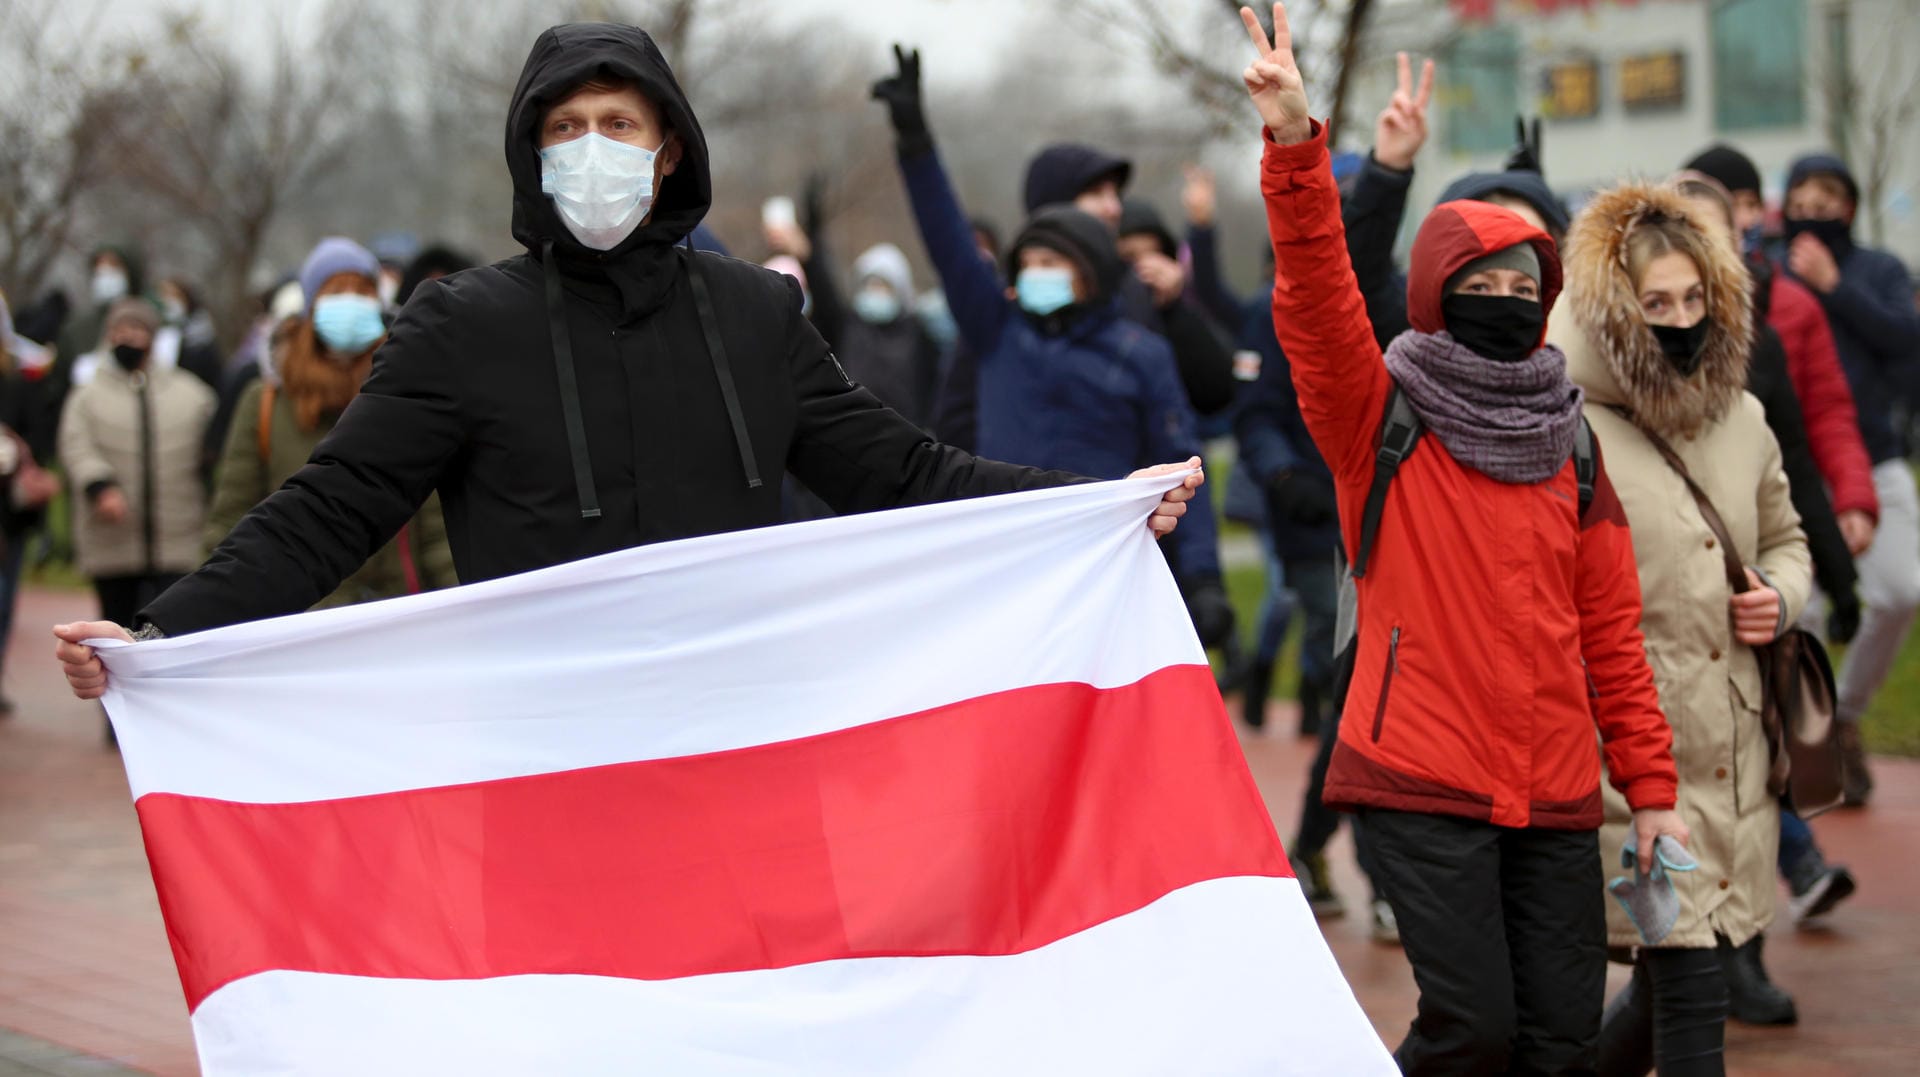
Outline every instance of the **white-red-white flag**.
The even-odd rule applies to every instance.
[[[206,1074],[1393,1074],[1394,1067],[1326,949],[1255,789],[1172,580],[1142,520],[1176,477],[1050,490],[662,544],[460,589],[107,650],[113,715]]]

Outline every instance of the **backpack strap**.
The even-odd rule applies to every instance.
[[[264,383],[259,406],[257,435],[257,447],[260,460],[264,463],[270,460],[272,416],[277,396],[277,387],[271,383]]]
[[[1422,423],[1396,382],[1391,389],[1380,433],[1373,479],[1363,508],[1359,541],[1350,573],[1355,580],[1365,576],[1378,532],[1390,484],[1400,467],[1415,448],[1423,431]]]
[[[1583,415],[1576,431],[1573,454],[1578,490],[1579,521],[1584,521],[1594,499],[1597,480],[1597,464],[1593,431]]]

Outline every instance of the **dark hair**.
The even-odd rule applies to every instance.
[[[395,305],[404,306],[418,286],[428,280],[469,269],[478,263],[466,253],[448,246],[436,244],[424,248],[406,267],[395,295]]]

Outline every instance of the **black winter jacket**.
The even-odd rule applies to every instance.
[[[1776,331],[1756,317],[1757,331],[1750,359],[1747,388],[1762,404],[1768,425],[1778,442],[1793,504],[1807,538],[1815,580],[1837,607],[1856,605],[1857,569],[1841,531],[1821,474],[1809,448],[1802,409],[1789,376],[1786,354]]]
[[[779,523],[781,474],[790,471],[841,513],[1066,484],[1075,477],[981,461],[934,441],[849,381],[802,312],[798,285],[756,265],[675,248],[708,210],[711,193],[706,145],[693,112],[654,42],[639,29],[598,23],[555,27],[537,38],[515,92],[506,132],[506,154],[514,185],[513,232],[529,253],[423,285],[399,316],[364,388],[306,467],[244,519],[202,568],[160,597],[141,617],[166,633],[177,634],[307,609],[392,537],[433,490],[439,490],[458,577],[470,583],[654,542]],[[536,138],[543,111],[574,87],[600,73],[635,80],[656,103],[685,150],[646,223],[611,252],[595,252],[574,241],[541,188]],[[572,352],[591,488],[577,487],[556,355],[556,317]],[[689,269],[695,265],[709,292],[724,359],[710,353]],[[559,309],[546,301],[548,258],[558,271]],[[736,433],[723,387],[734,386],[743,423]],[[588,491],[598,500],[599,517],[583,511]]]

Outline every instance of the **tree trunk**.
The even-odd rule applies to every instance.
[[[1338,52],[1339,66],[1332,98],[1332,106],[1328,123],[1328,141],[1331,146],[1343,128],[1351,83],[1361,52],[1361,44],[1367,23],[1371,15],[1375,0],[1351,0],[1342,27]]]

